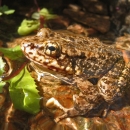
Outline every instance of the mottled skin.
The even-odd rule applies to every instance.
[[[130,75],[129,77],[130,70],[129,63],[126,64],[121,54],[114,46],[110,46],[102,44],[98,39],[94,38],[84,37],[80,37],[69,34],[59,33],[54,32],[46,28],[42,28],[37,34],[37,35],[31,38],[27,38],[21,43],[21,47],[23,52],[28,59],[34,64],[41,69],[46,67],[49,71],[49,72],[56,76],[59,74],[63,76],[57,77],[71,84],[79,90],[79,94],[73,95],[74,107],[69,109],[65,108],[59,104],[60,108],[66,113],[56,120],[68,117],[80,115],[89,115],[91,110],[97,109],[104,101],[110,105],[119,100],[124,96],[125,88],[129,86],[130,80]],[[94,78],[98,79],[97,85],[94,85],[88,81]]]

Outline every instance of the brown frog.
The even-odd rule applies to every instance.
[[[125,93],[126,88],[128,88],[130,83],[130,64],[125,62],[123,58],[122,53],[113,46],[109,46],[102,43],[97,39],[93,38],[79,36],[75,36],[71,34],[68,34],[55,32],[47,28],[42,28],[37,34],[37,35],[31,38],[27,38],[21,42],[21,46],[22,50],[26,57],[30,60],[33,67],[36,68],[36,71],[46,71],[52,75],[72,85],[74,89],[78,89],[80,93],[73,95],[74,108],[64,108],[60,103],[56,104],[64,111],[64,114],[56,119],[57,121],[66,117],[71,117],[80,115],[90,115],[90,111],[95,110],[101,106],[104,101],[110,106],[119,100],[121,100]],[[94,85],[93,80],[95,77],[99,81]],[[55,101],[54,98],[47,102],[47,106],[50,101]],[[105,110],[103,115],[106,115]]]

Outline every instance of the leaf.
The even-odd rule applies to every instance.
[[[23,55],[23,54],[21,50],[20,46],[17,46],[13,48],[0,48],[0,52],[1,52],[7,57],[12,60],[16,60],[24,56]]]
[[[10,85],[9,90],[11,98],[13,102],[15,108],[22,110],[23,110],[32,114],[34,114],[40,111],[40,107],[39,100],[40,102],[40,97],[38,93],[38,90],[36,89],[37,85],[36,87],[34,80],[30,75],[30,74],[25,67],[19,74],[10,80]]]
[[[39,21],[35,20],[28,20],[24,19],[21,24],[19,28],[18,27],[18,31],[19,35],[25,35],[29,34],[35,30],[37,30],[40,25]]]
[[[42,9],[38,12],[33,13],[31,17],[38,20],[40,17],[40,15],[45,16],[43,17],[47,20],[48,19],[53,19],[57,17],[57,15],[53,14],[51,14],[51,11],[45,8]]]
[[[31,17],[34,19],[38,19],[37,20],[40,18],[40,14],[38,12],[34,12],[36,13],[33,13]]]
[[[53,14],[51,14],[51,11],[47,10],[49,9],[44,8],[42,9],[41,9],[39,13],[41,14],[39,15],[43,15],[46,19],[53,19],[57,17],[57,15]]]
[[[44,8],[43,7],[40,11],[40,13],[47,14],[49,14],[50,13],[48,9]]]
[[[0,6],[0,15],[4,14],[3,13],[7,15],[11,14],[15,12],[15,10],[7,8],[9,7],[5,5],[4,4],[1,8]]]
[[[3,12],[5,13],[3,14],[10,15],[8,14],[12,14],[16,11],[12,9],[9,10]]]
[[[0,59],[0,77],[4,72],[5,64],[6,64],[3,60],[1,56]]]
[[[8,10],[8,6],[4,5],[1,7],[0,6],[0,11],[3,12]]]

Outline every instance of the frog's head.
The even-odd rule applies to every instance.
[[[34,36],[31,38],[27,38],[21,42],[21,48],[25,56],[31,61],[36,64],[50,69],[56,71],[67,71],[68,73],[72,73],[72,65],[68,58],[66,56],[62,51],[63,50],[61,46],[60,41],[57,35],[55,34],[58,34],[54,32],[47,28],[43,28],[38,32],[36,36]]]

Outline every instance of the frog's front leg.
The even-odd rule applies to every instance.
[[[121,60],[117,62],[110,71],[106,74],[99,80],[97,85],[100,93],[102,95],[106,102],[108,102],[109,106],[111,107],[112,104],[116,102],[121,103],[120,105],[122,105],[123,104],[122,99],[124,97],[125,89],[128,89],[125,87],[128,87],[130,83],[130,63],[125,65],[125,62],[122,60]]]
[[[87,80],[85,80],[82,78],[75,77],[74,81],[75,83],[73,87],[76,87],[77,86],[79,90],[79,94],[77,94],[73,95],[73,102],[74,104],[72,108],[64,108],[56,99],[52,98],[51,99],[47,101],[46,106],[48,107],[53,104],[55,106],[60,109],[64,111],[64,114],[60,116],[58,116],[55,120],[56,122],[62,119],[69,117],[79,116],[83,116],[85,115],[89,116],[93,115],[94,117],[93,113],[91,113],[92,111],[97,110],[100,105],[104,102],[104,100],[101,95],[100,95],[96,86],[95,86]],[[96,114],[96,117],[98,113],[100,116],[102,111],[99,112],[99,110]]]

